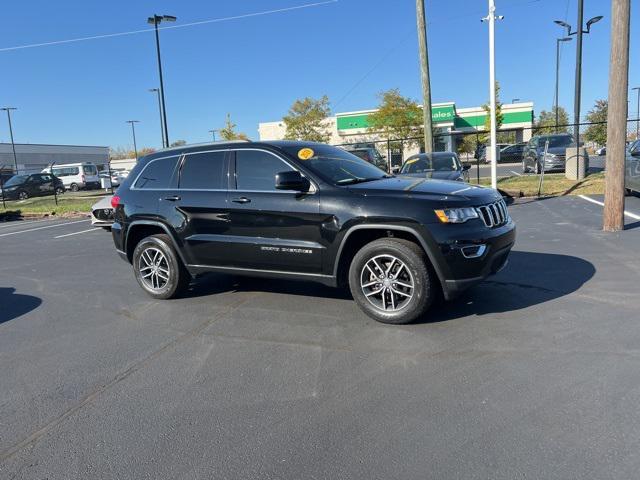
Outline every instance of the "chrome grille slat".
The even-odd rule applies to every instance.
[[[475,208],[484,223],[488,228],[492,228],[504,225],[509,219],[507,207],[503,199],[501,199],[496,202],[478,207]]]

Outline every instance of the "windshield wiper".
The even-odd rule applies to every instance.
[[[351,185],[359,183],[363,183],[378,180],[383,178],[387,178],[384,176],[382,177],[360,178],[351,178],[338,181],[337,183],[341,185]]]

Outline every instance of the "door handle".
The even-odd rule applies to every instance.
[[[237,203],[243,204],[252,202],[250,201],[252,200],[248,198],[243,196],[238,198],[232,199],[232,202]]]
[[[164,198],[164,200],[171,201],[173,201],[172,202],[181,200],[181,197],[176,195],[172,195],[174,196],[169,196]]]

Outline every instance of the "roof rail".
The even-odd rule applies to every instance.
[[[235,140],[225,140],[205,142],[188,144],[181,145],[177,146],[169,147],[157,150],[153,153],[170,151],[184,148],[201,146],[214,145],[226,144],[241,143],[251,142],[251,140],[245,139],[239,139]]]

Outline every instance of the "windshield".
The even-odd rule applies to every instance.
[[[326,181],[335,185],[345,185],[375,180],[390,176],[377,167],[342,149],[327,145],[313,144],[308,147],[296,146],[286,146],[282,149],[301,162],[313,172]]]
[[[407,160],[403,166],[400,173],[422,173],[430,171],[454,171],[458,169],[458,167],[455,155],[449,154],[441,155],[434,155],[424,154],[417,158]]]
[[[549,141],[549,148],[568,146],[574,143],[572,136],[551,136],[546,138],[542,138],[540,144],[543,148],[547,140]]]
[[[8,187],[10,186],[17,185],[24,183],[28,177],[28,175],[15,175],[6,181],[4,185]]]

